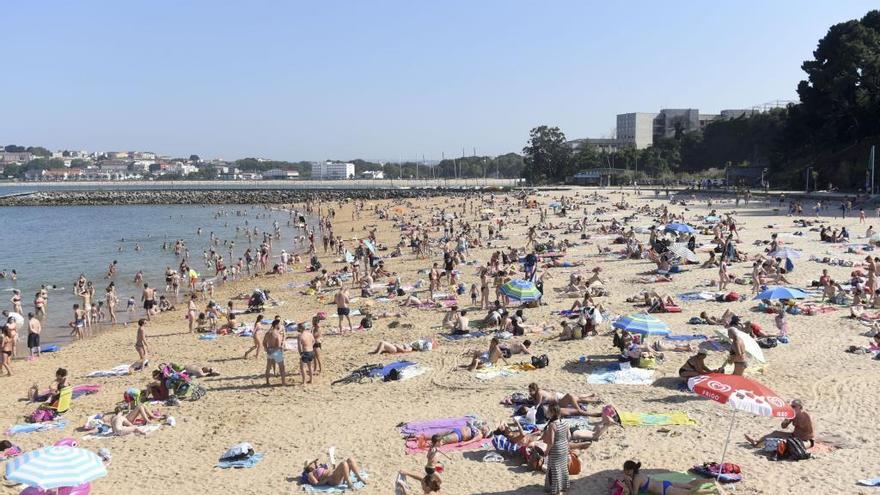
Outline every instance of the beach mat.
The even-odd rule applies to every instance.
[[[402,370],[409,367],[416,365],[418,363],[407,361],[401,360],[370,371],[368,376],[376,378],[379,377],[383,378],[394,370]]]
[[[55,421],[36,423],[26,423],[13,425],[13,426],[6,430],[6,434],[10,436],[23,433],[27,433],[40,432],[54,430],[63,430],[67,425],[67,421],[64,419],[60,419]]]
[[[708,338],[707,336],[698,334],[693,334],[691,335],[668,335],[664,337],[664,339],[674,341],[681,341],[702,340],[707,340]]]
[[[453,452],[479,450],[483,448],[485,444],[489,444],[490,440],[483,438],[477,438],[471,440],[449,444],[442,445],[437,449],[441,452],[448,453]],[[427,452],[429,445],[429,441],[424,442],[424,446],[419,446],[418,439],[412,438],[406,440],[405,450],[408,455],[423,453]]]
[[[688,473],[674,472],[668,472],[664,473],[651,473],[650,477],[655,480],[662,481],[668,481],[674,483],[686,484],[698,479],[698,477]],[[702,493],[714,494],[719,493],[713,481],[707,481],[698,487],[707,491]]]
[[[880,477],[868,479],[859,480],[858,479],[857,484],[863,486],[867,486],[880,487]]]
[[[237,469],[254,467],[258,463],[264,458],[264,453],[255,453],[246,459],[236,460],[220,460],[215,467],[226,469],[233,468]]]
[[[609,365],[598,368],[588,375],[587,380],[589,384],[612,384],[635,385],[650,385],[654,380],[654,370],[650,370],[630,367],[628,363],[614,363]]]
[[[486,333],[479,331],[477,332],[471,332],[467,334],[438,334],[442,337],[448,340],[456,341],[465,339],[482,337],[487,335]]]
[[[100,370],[92,371],[85,376],[89,378],[104,377],[115,377],[122,376],[130,374],[130,365],[122,364],[108,370]]]
[[[689,417],[687,413],[682,411],[676,411],[668,413],[652,413],[626,412],[618,411],[622,426],[657,426],[680,425],[697,425],[696,421]]]
[[[517,364],[492,366],[476,370],[474,374],[475,378],[482,380],[487,380],[499,377],[516,375],[525,371],[530,371],[537,368],[525,363],[519,363]]]
[[[303,484],[302,487],[305,492],[311,494],[336,494],[345,492],[349,489],[347,484],[343,484],[335,486],[323,485],[316,486],[307,484]],[[356,480],[355,476],[350,472],[350,478],[353,483],[356,491],[361,490],[366,486],[361,482]],[[367,473],[363,471],[359,474],[364,478],[368,478]]]

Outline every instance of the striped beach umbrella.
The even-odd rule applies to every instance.
[[[668,326],[665,322],[647,313],[639,313],[622,317],[613,322],[612,327],[624,330],[633,333],[637,333],[645,335],[658,335],[665,336],[670,334]]]
[[[514,279],[502,285],[500,291],[509,298],[516,301],[534,301],[540,299],[542,295],[533,283],[529,281],[520,279]]]
[[[48,490],[63,487],[77,486],[107,475],[106,469],[101,459],[97,454],[85,449],[67,446],[51,446],[30,451],[7,462],[5,471],[7,480]]]
[[[669,246],[669,251],[677,256],[690,262],[696,263],[700,260],[695,253],[688,248],[686,243],[675,243]]]

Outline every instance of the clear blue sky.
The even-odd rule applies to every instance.
[[[559,125],[569,138],[606,136],[614,126],[616,113],[686,107],[712,112],[796,97],[795,86],[803,76],[800,67],[831,24],[865,15],[877,2],[854,0],[619,2],[553,1],[383,1],[210,1],[14,1],[3,3],[0,39],[4,60],[0,84],[0,144],[43,145],[53,149],[150,150],[165,154],[231,158],[258,156],[292,160],[333,158],[408,159],[466,153],[493,154],[522,150],[530,128],[540,124]]]

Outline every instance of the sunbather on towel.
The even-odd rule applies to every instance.
[[[124,415],[122,407],[116,407],[115,414],[111,420],[111,427],[114,433],[118,436],[124,436],[133,433],[144,435],[147,433],[134,423],[139,419],[142,419],[144,423],[148,423],[153,420],[159,420],[164,419],[164,416],[151,414],[142,403],[129,413]]]
[[[600,416],[600,413],[588,414],[585,408],[581,407],[581,403],[597,403],[601,401],[596,394],[576,395],[568,393],[555,392],[541,389],[538,384],[533,382],[528,385],[529,396],[535,406],[550,405],[558,405],[563,408],[570,408],[575,410],[584,415]]]
[[[39,394],[39,387],[35,384],[31,386],[28,392],[28,400],[32,402],[42,402],[47,401],[51,403],[57,402],[58,398],[58,394],[61,389],[67,386],[68,371],[64,368],[57,368],[54,381],[50,384],[48,397],[44,395]]]
[[[407,344],[397,344],[385,341],[380,341],[374,351],[370,352],[370,354],[390,354],[411,352],[413,350],[411,346]]]
[[[506,365],[509,363],[504,356],[500,346],[500,341],[498,337],[493,337],[490,342],[489,350],[485,354],[479,350],[473,351],[472,360],[469,364],[462,367],[470,371],[481,369],[487,366],[494,366],[499,360],[503,361]]]
[[[683,352],[691,352],[695,350],[695,346],[690,343],[680,343],[676,342],[668,343],[664,342],[661,340],[656,340],[651,344],[651,348],[655,351],[662,352],[666,351]]]
[[[438,447],[443,445],[467,442],[477,439],[490,437],[491,431],[488,426],[479,422],[470,422],[465,426],[457,427],[448,432],[435,434],[431,438],[431,442],[432,446]]]
[[[354,474],[356,480],[366,485],[366,481],[361,475],[361,470],[354,458],[348,458],[334,466],[325,464],[319,464],[319,459],[306,463],[303,469],[303,474],[308,483],[313,486],[319,486],[323,485],[332,486],[337,486],[345,483],[350,489],[354,490],[354,484],[349,475]]]
[[[622,475],[616,479],[611,489],[612,495],[631,495],[644,494],[667,495],[683,495],[709,493],[716,493],[714,486],[704,490],[700,488],[706,481],[698,479],[687,484],[677,483],[659,479],[655,479],[648,475],[640,473],[641,462],[629,460],[624,463]]]

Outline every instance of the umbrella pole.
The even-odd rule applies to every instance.
[[[720,477],[722,473],[722,468],[726,454],[732,432],[735,422],[736,414],[737,410],[734,409],[730,425],[728,432],[721,455],[721,458],[719,464],[719,471],[716,477],[716,479],[720,481]]]

